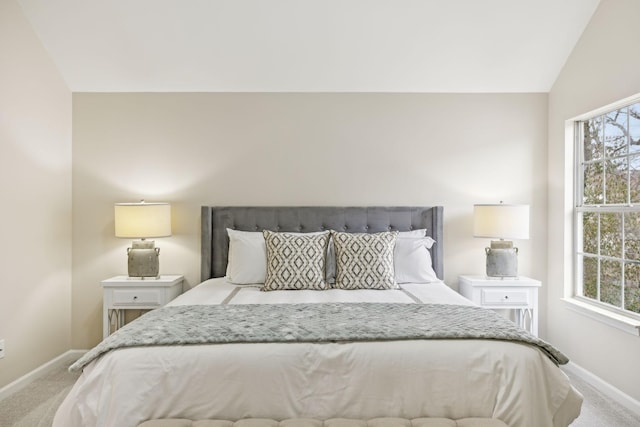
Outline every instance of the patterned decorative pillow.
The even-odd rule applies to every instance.
[[[332,230],[331,234],[336,253],[336,276],[335,287],[342,289],[393,289],[397,288],[394,278],[394,250],[398,231],[375,233],[349,233],[337,232]]]
[[[266,230],[263,233],[265,240],[267,252],[267,271],[263,291],[280,290],[297,290],[304,289],[323,290],[328,288],[325,278],[326,258],[327,249],[330,236],[329,232],[303,234],[285,233],[279,233]]]

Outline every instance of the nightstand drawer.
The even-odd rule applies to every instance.
[[[113,329],[117,329],[125,325],[125,310],[153,310],[166,304],[182,293],[183,275],[163,275],[156,279],[133,278],[126,276],[117,276],[101,281],[104,295],[103,300],[103,338],[108,337]]]
[[[494,279],[476,275],[459,275],[459,289],[461,294],[478,305],[488,309],[497,310],[520,326],[537,336],[538,330],[538,290],[541,286],[541,282],[522,276],[515,278]]]
[[[511,305],[509,306],[517,305],[527,306],[531,303],[529,298],[530,294],[527,290],[497,289],[482,289],[482,305]]]
[[[121,306],[125,306],[129,307],[134,306],[158,306],[162,305],[163,298],[163,294],[162,290],[156,289],[126,289],[128,290],[120,289],[113,289],[113,307]]]

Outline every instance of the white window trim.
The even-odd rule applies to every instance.
[[[567,308],[570,310],[618,329],[635,336],[640,336],[640,321],[635,320],[630,318],[607,310],[601,307],[583,300],[583,299],[577,296],[563,298],[562,300]]]
[[[604,306],[594,302],[590,302],[587,298],[576,295],[576,289],[578,269],[576,263],[577,258],[576,251],[579,236],[577,228],[575,211],[576,207],[575,197],[576,193],[577,171],[575,163],[578,159],[576,143],[576,122],[585,120],[590,118],[640,101],[640,93],[627,98],[570,119],[565,122],[565,134],[566,154],[572,153],[565,157],[566,177],[572,177],[566,180],[565,184],[571,183],[566,188],[572,190],[564,194],[570,194],[571,204],[571,213],[568,227],[573,233],[571,249],[571,269],[573,273],[569,275],[571,277],[570,286],[565,286],[565,297],[561,299],[566,307],[570,310],[635,336],[640,336],[640,320],[608,310]]]

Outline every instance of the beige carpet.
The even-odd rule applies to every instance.
[[[78,377],[80,373],[68,373],[68,367],[72,362],[62,363],[46,375],[32,382],[24,388],[0,401],[0,427],[51,427],[55,412],[67,394]]]
[[[567,373],[574,387],[582,393],[585,399],[581,410],[581,415],[570,427],[636,427],[640,426],[640,417],[625,408],[607,396],[604,395],[591,385],[580,378],[574,375]]]

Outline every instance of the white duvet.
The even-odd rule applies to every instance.
[[[324,419],[336,417],[367,418],[395,416],[404,418],[441,417],[456,419],[468,417],[499,418],[512,427],[566,426],[579,414],[582,397],[571,386],[565,374],[539,350],[528,345],[497,341],[469,340],[417,340],[392,342],[264,344],[232,344],[128,348],[108,353],[86,367],[55,416],[53,427],[92,426],[136,427],[142,421],[155,418],[224,419],[263,417],[278,419],[301,417]],[[212,279],[201,284],[172,301],[169,305],[341,302],[372,302],[472,304],[443,283],[401,285],[403,289],[390,291],[368,290],[284,291],[260,292],[258,287],[238,287],[220,279]]]

